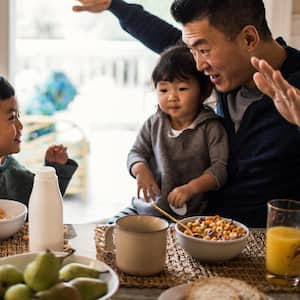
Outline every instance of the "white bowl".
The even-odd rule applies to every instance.
[[[190,236],[182,232],[179,228],[180,225],[176,224],[175,227],[177,243],[187,252],[193,257],[202,261],[211,262],[217,262],[231,259],[235,257],[240,254],[242,250],[245,246],[249,235],[249,229],[243,224],[233,220],[236,225],[243,228],[246,232],[246,236],[232,240],[220,240],[218,241],[204,240],[200,238]],[[196,216],[187,218],[180,220],[184,223],[192,222],[197,219],[201,218],[201,216]],[[226,220],[230,220],[231,219],[222,218]]]
[[[8,238],[20,230],[26,219],[27,213],[27,207],[23,204],[20,202],[14,201],[12,200],[0,199],[0,208],[10,217],[7,219],[0,219],[0,240],[6,239]]]
[[[115,271],[106,264],[104,262],[91,258],[74,254],[63,260],[63,265],[71,263],[78,263],[83,264],[98,270],[106,270],[109,272],[101,274],[99,278],[107,282],[108,286],[108,290],[107,294],[95,300],[107,300],[111,298],[117,291],[119,287],[119,280],[117,275]],[[39,253],[38,252],[34,253],[27,253],[21,254],[0,258],[0,265],[7,264],[11,264],[17,267],[21,271],[23,272],[28,264],[28,263],[32,262]],[[59,252],[54,252],[58,255],[63,254]]]

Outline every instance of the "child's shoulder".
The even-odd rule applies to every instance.
[[[145,125],[143,126],[152,126],[158,123],[159,123],[163,122],[165,117],[164,117],[162,112],[158,111],[156,111],[156,112],[152,114],[145,120],[143,124]]]
[[[7,168],[11,168],[23,170],[27,170],[17,159],[10,155],[8,156],[7,157],[5,163],[7,167]]]

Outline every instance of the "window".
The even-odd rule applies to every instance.
[[[150,75],[158,56],[133,39],[119,27],[118,20],[108,12],[97,14],[84,13],[76,14],[71,11],[72,1],[22,0],[15,0],[15,40],[16,48],[13,68],[15,85],[23,112],[28,113],[46,114],[76,123],[81,129],[89,143],[90,154],[87,163],[80,161],[80,165],[86,167],[83,172],[87,179],[87,194],[82,196],[87,201],[66,201],[65,205],[71,221],[76,223],[75,213],[78,223],[111,216],[121,208],[127,206],[136,191],[136,184],[126,169],[126,158],[138,129],[147,116],[155,109],[156,100],[151,90]],[[49,103],[48,99],[52,92],[54,78],[57,73],[63,74],[70,84],[76,88],[76,96],[60,110],[61,93],[56,93],[55,110]],[[131,1],[141,3],[162,16],[168,13],[169,1],[158,1]],[[25,154],[35,158],[35,151],[39,151],[42,159],[45,151],[37,146],[20,153],[20,160],[25,159]],[[69,147],[71,157],[79,158],[74,151],[80,146],[78,143]],[[60,135],[63,143],[68,143],[72,135]],[[55,129],[64,129],[57,123]],[[78,176],[71,181],[78,181]],[[171,16],[165,16],[170,20]]]

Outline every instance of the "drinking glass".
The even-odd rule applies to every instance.
[[[268,202],[268,212],[266,238],[266,279],[273,283],[285,286],[295,286],[299,284],[300,280],[300,201],[282,199],[272,200]]]

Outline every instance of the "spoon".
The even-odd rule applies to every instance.
[[[180,221],[175,218],[164,210],[159,207],[155,202],[152,202],[152,207],[158,211],[163,215],[165,216],[175,223],[176,223],[186,230],[187,232],[188,230],[189,234],[193,236],[194,235],[190,228],[186,225]]]

